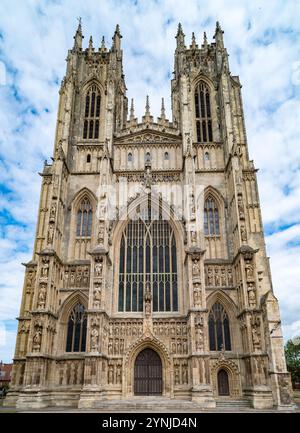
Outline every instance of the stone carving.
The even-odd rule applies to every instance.
[[[42,259],[41,276],[43,278],[48,278],[49,272],[49,259],[45,258]]]
[[[250,260],[246,260],[245,269],[246,277],[247,281],[253,281],[254,275],[253,266],[251,264]]]
[[[93,293],[93,307],[97,309],[101,307],[101,298],[102,294],[101,289],[101,284],[97,283],[95,283],[95,287]]]
[[[238,194],[238,211],[240,220],[244,220],[245,219],[244,206],[243,201],[242,194]]]
[[[195,231],[191,231],[191,242],[194,247],[197,243],[197,232]]]
[[[95,277],[97,277],[98,278],[102,276],[103,266],[103,258],[100,257],[100,258],[95,259],[95,264],[94,273]]]
[[[71,265],[66,268],[64,275],[64,287],[67,288],[71,288],[80,287],[85,288],[89,287],[90,279],[90,266],[81,266]]]
[[[198,314],[195,318],[195,337],[196,351],[203,351],[204,347],[204,336],[203,327],[204,325],[203,320],[203,316],[200,314]]]
[[[146,289],[144,297],[145,313],[145,317],[148,318],[150,317],[151,313],[151,305],[152,297],[151,293],[150,284],[146,284]]]
[[[40,289],[38,295],[38,307],[39,309],[43,309],[45,308],[46,298],[46,285],[45,283],[41,283],[40,285]]]
[[[232,286],[233,284],[233,278],[231,266],[226,265],[214,265],[216,266],[209,265],[211,266],[205,266],[205,278],[206,286],[219,287],[223,287]]]
[[[57,207],[56,203],[52,203],[50,210],[50,216],[49,221],[50,221],[54,222],[56,217],[56,213]]]
[[[193,259],[192,271],[194,276],[200,276],[200,266],[199,259]]]
[[[105,228],[104,225],[101,224],[99,227],[98,232],[98,244],[103,245],[104,243],[105,232]]]
[[[35,271],[31,269],[30,269],[27,274],[26,283],[26,292],[27,294],[31,292],[31,291],[34,287],[35,281]]]
[[[194,306],[197,307],[201,306],[202,303],[201,300],[202,291],[201,293],[201,287],[200,283],[196,283],[194,286],[193,294],[194,302]]]
[[[248,303],[250,307],[255,307],[256,305],[256,294],[255,287],[254,283],[249,283],[247,287],[248,299]]]
[[[40,351],[42,339],[42,328],[41,324],[36,324],[34,328],[33,343],[33,351],[36,352]]]
[[[178,360],[174,360],[174,384],[175,386],[188,384],[189,380],[188,379],[188,364],[186,360],[182,360],[176,359]]]
[[[261,334],[260,327],[261,321],[260,323],[260,318],[261,317],[253,315],[251,319],[251,327],[252,339],[254,351],[262,349],[261,348]]]
[[[244,224],[242,224],[240,228],[241,238],[242,241],[245,242],[247,241],[247,232]]]
[[[51,222],[50,221],[49,226],[47,237],[47,243],[48,245],[52,244],[54,237],[54,224],[55,223]]]
[[[98,351],[98,350],[99,342],[98,344],[99,335],[98,330],[94,327],[91,332],[91,351]]]

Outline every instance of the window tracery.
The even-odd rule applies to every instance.
[[[77,212],[76,238],[77,237],[91,237],[92,227],[92,219],[93,217],[92,206],[89,199],[86,197],[84,197],[81,202]]]
[[[209,315],[208,323],[209,331],[209,343],[211,351],[231,350],[231,341],[230,334],[229,319],[225,309],[221,303],[216,302],[211,309]]]
[[[162,220],[161,211],[158,219],[151,219],[151,208],[149,208],[147,218],[141,218],[137,220],[131,220],[126,227],[122,235],[120,247],[119,284],[118,311],[143,311],[143,303],[144,289],[149,283],[152,291],[152,306],[153,312],[162,311],[178,311],[177,264],[176,243],[174,231],[166,220]]]
[[[82,304],[78,303],[73,309],[70,314],[67,327],[67,331],[66,352],[85,352],[86,348],[87,319],[85,309]]]
[[[208,85],[204,81],[200,81],[197,86],[195,92],[195,110],[196,126],[196,130],[197,142],[213,142],[212,125],[211,105],[210,98],[210,91]]]
[[[100,118],[101,100],[101,96],[99,88],[94,84],[88,89],[85,100],[84,126],[83,129],[83,139],[98,139],[99,137]]]
[[[204,232],[205,236],[219,236],[220,234],[219,211],[217,204],[214,198],[210,195],[205,201],[204,206]]]

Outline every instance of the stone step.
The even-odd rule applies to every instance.
[[[224,408],[233,409],[244,408],[248,408],[248,410],[251,406],[248,400],[242,399],[240,400],[217,400],[216,403],[216,407],[219,409]]]
[[[115,412],[138,411],[143,411],[141,410],[157,412],[168,411],[196,411],[200,409],[199,405],[194,402],[186,400],[169,399],[157,398],[134,398],[126,400],[103,400],[95,401],[94,408],[103,411],[111,412]]]

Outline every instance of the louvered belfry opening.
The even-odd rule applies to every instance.
[[[135,363],[134,372],[134,394],[137,395],[151,396],[152,395],[162,395],[162,364],[161,360],[159,356],[154,350],[147,348],[140,352],[136,359]]]

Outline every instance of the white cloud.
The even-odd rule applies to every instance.
[[[176,31],[178,22],[182,22],[186,38],[186,46],[190,44],[192,30],[201,44],[204,29],[212,42],[215,20],[219,20],[225,32],[224,36],[229,55],[230,68],[233,75],[239,75],[241,80],[250,155],[259,169],[259,187],[264,223],[274,233],[266,238],[273,274],[274,291],[280,300],[285,336],[290,337],[299,330],[300,302],[298,293],[299,269],[299,237],[300,215],[300,147],[298,141],[300,134],[300,112],[299,108],[300,90],[299,72],[300,50],[300,13],[297,0],[252,1],[228,0],[177,1],[171,0],[133,2],[129,0],[87,0],[83,2],[72,0],[15,0],[2,0],[0,4],[0,63],[5,65],[7,86],[0,85],[1,108],[0,117],[0,207],[10,212],[14,220],[21,222],[21,226],[10,223],[0,241],[0,320],[13,319],[18,313],[23,282],[23,269],[19,262],[30,260],[36,221],[41,180],[37,174],[42,168],[43,160],[52,156],[59,86],[64,74],[67,50],[72,47],[77,17],[82,15],[86,46],[91,33],[96,47],[100,45],[101,37],[105,34],[107,46],[111,46],[111,39],[116,23],[120,24],[123,39],[124,69],[129,98],[135,98],[136,114],[141,117],[144,111],[146,94],[150,95],[151,112],[157,117],[160,112],[161,97],[165,98],[167,113],[171,117],[170,81],[167,77],[173,70]],[[1,218],[2,232],[5,227],[5,217]],[[295,225],[280,233],[280,228]],[[12,97],[16,91],[19,98]]]

